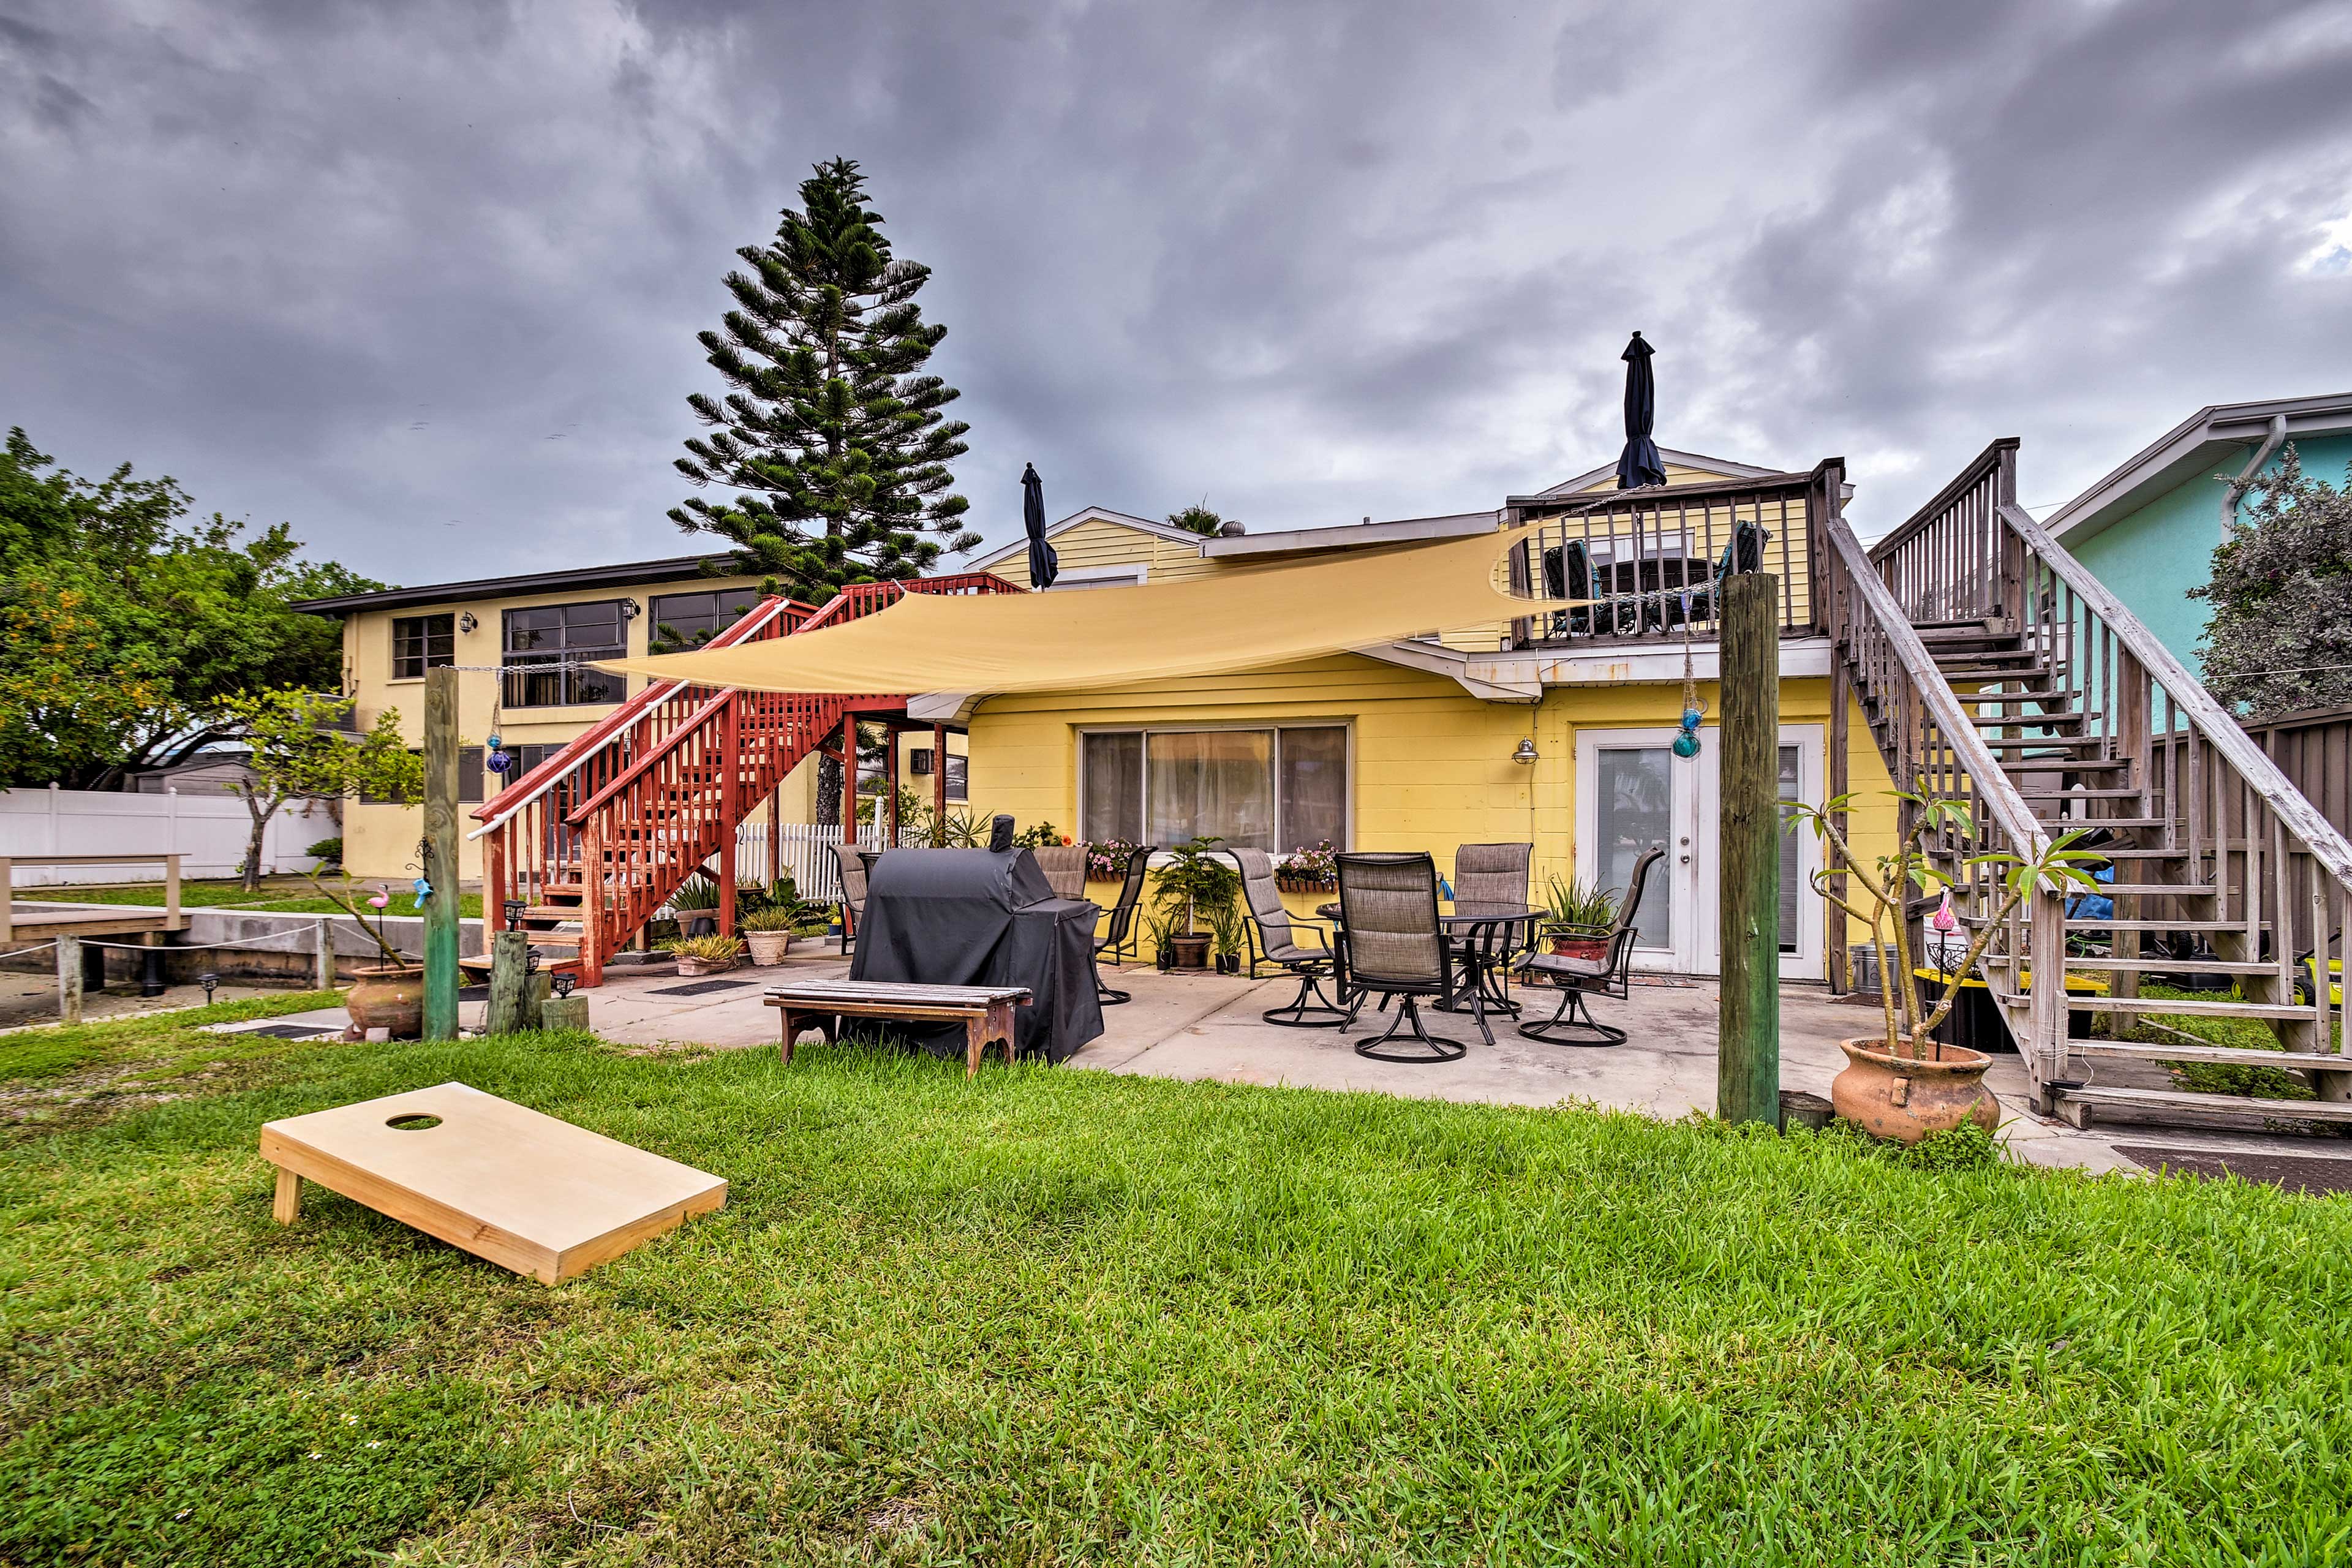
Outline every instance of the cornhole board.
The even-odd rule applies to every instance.
[[[310,1181],[486,1259],[551,1285],[572,1278],[726,1202],[727,1181],[456,1082],[270,1122],[260,1129],[259,1153],[278,1168],[274,1216],[282,1225],[299,1219],[302,1183]]]

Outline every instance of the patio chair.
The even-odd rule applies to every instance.
[[[1356,1053],[1370,1059],[1405,1064],[1458,1060],[1467,1053],[1463,1043],[1428,1035],[1417,1005],[1420,996],[1451,999],[1454,990],[1451,963],[1439,920],[1436,869],[1427,853],[1350,852],[1336,857],[1350,995],[1383,992],[1397,1000],[1396,1018],[1387,1032],[1355,1043]]]
[[[866,853],[845,854],[843,845],[829,846],[835,860],[843,895],[839,902],[841,927],[840,945],[843,957],[853,956],[856,928],[862,921],[866,898],[868,862]]]
[[[1583,1047],[1612,1047],[1626,1041],[1626,1030],[1600,1023],[1589,1013],[1588,998],[1592,995],[1622,1000],[1629,994],[1631,953],[1636,933],[1635,921],[1650,870],[1664,856],[1664,847],[1653,846],[1643,853],[1635,864],[1612,923],[1606,927],[1552,924],[1551,931],[1599,938],[1607,943],[1598,959],[1531,952],[1518,960],[1517,972],[1522,974],[1541,974],[1562,992],[1559,1005],[1552,1018],[1520,1026],[1520,1035],[1541,1041]]]
[[[1108,1005],[1130,1002],[1132,994],[1105,986],[1098,969],[1106,953],[1115,962],[1133,955],[1137,911],[1154,847],[1139,845],[1130,856],[1118,898],[1108,913],[1108,921],[1093,943],[1097,1001]]]
[[[1454,902],[1456,913],[1471,914],[1491,910],[1529,907],[1531,842],[1459,845],[1454,859]],[[1475,962],[1479,973],[1499,976],[1507,972],[1522,953],[1535,946],[1537,919],[1532,916],[1523,921],[1478,928],[1475,936],[1457,940],[1457,953]],[[1517,1015],[1519,1006],[1498,989],[1485,995],[1485,1005]]]
[[[1336,973],[1336,955],[1322,926],[1296,922],[1281,900],[1271,857],[1262,849],[1238,848],[1226,851],[1241,873],[1248,936],[1250,976],[1255,981],[1262,960],[1298,977],[1301,987],[1291,1004],[1261,1014],[1267,1023],[1294,1027],[1340,1027],[1353,1019],[1353,1010],[1336,1004],[1321,991],[1321,980]],[[1316,937],[1316,947],[1302,946],[1297,939],[1301,930]]]
[[[1032,852],[1055,896],[1063,899],[1082,900],[1086,897],[1087,879],[1087,847],[1082,845],[1049,845],[1034,847]]]

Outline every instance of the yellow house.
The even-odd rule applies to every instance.
[[[1714,563],[1741,530],[1781,582],[1781,780],[1785,798],[1814,804],[1848,788],[1869,795],[1853,826],[1864,853],[1892,832],[1885,771],[1865,724],[1832,722],[1832,639],[1815,625],[1812,545],[1822,519],[1846,498],[1839,462],[1792,474],[1671,451],[1666,489],[1618,493],[1612,468],[1598,468],[1486,512],[1203,538],[1150,520],[1090,507],[1048,531],[1060,564],[1053,593],[1194,577],[1323,553],[1456,537],[1528,521],[1536,531],[1513,572],[1525,585],[1602,601],[1591,610],[1479,626],[1440,627],[1421,637],[1276,668],[1066,694],[940,694],[910,701],[908,715],[967,724],[975,809],[1051,822],[1081,838],[1168,844],[1203,835],[1281,853],[1328,839],[1335,847],[1427,850],[1447,872],[1459,844],[1531,841],[1538,897],[1553,876],[1621,886],[1640,849],[1655,843],[1668,851],[1641,910],[1637,967],[1703,974],[1717,969],[1716,680],[1718,662],[1708,584]],[[1832,937],[1806,880],[1821,854],[1811,835],[1793,834],[1783,842],[1783,974],[1826,979]],[[1696,759],[1673,754],[1687,672],[1704,717]],[[973,564],[1028,586],[1025,541]]]
[[[646,684],[642,679],[596,671],[589,660],[697,647],[732,624],[761,600],[756,578],[702,574],[703,556],[683,557],[393,589],[305,602],[297,607],[343,620],[344,688],[362,728],[391,710],[412,744],[421,745],[425,675],[432,668],[454,665],[460,672],[460,800],[470,809],[595,727]],[[421,807],[363,800],[345,804],[345,865],[357,876],[404,880],[414,876],[423,826]],[[785,823],[838,821],[836,802],[820,802],[819,761],[813,757],[792,772],[767,804],[767,813]],[[928,800],[933,791],[931,747],[918,744],[898,751],[898,780]],[[949,795],[960,804],[966,785],[961,738],[949,736]],[[484,871],[480,843],[461,840],[460,874],[470,884]],[[503,775],[485,765],[493,734],[510,762]],[[860,781],[867,794],[879,790],[879,775],[868,768]]]

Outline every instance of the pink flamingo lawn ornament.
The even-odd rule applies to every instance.
[[[371,908],[380,910],[385,910],[390,902],[389,889],[379,884],[374,895],[366,900]]]

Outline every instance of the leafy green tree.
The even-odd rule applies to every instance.
[[[415,802],[423,797],[423,763],[399,735],[397,710],[385,710],[365,734],[352,734],[336,727],[353,704],[346,698],[281,688],[229,696],[221,702],[226,718],[248,747],[251,777],[226,786],[243,799],[252,821],[242,880],[246,890],[258,889],[260,859],[268,822],[286,804],[299,799],[340,799],[362,793],[385,801]]]
[[[2274,468],[2255,480],[2240,510],[2239,524],[2213,552],[2210,582],[2189,590],[2190,596],[2210,599],[2214,608],[2200,650],[2208,687],[2255,720],[2302,709],[2352,705],[2352,492],[2305,476],[2295,447],[2290,443]]]
[[[667,515],[684,530],[718,534],[735,544],[734,570],[765,575],[802,597],[820,600],[845,584],[920,576],[944,552],[962,552],[980,542],[961,522],[969,502],[952,492],[949,462],[964,452],[967,426],[941,413],[960,395],[938,377],[920,374],[946,329],[924,321],[915,297],[930,276],[928,267],[894,257],[856,163],[838,159],[819,165],[800,188],[802,210],[784,210],[773,243],[738,250],[750,270],[730,273],[725,280],[738,305],[722,318],[725,331],[698,334],[710,363],[733,389],[721,400],[696,394],[688,405],[713,434],[690,439],[677,468],[694,484],[733,489],[732,502],[692,498]]]
[[[15,428],[0,453],[0,786],[54,782],[79,788],[110,788],[134,769],[170,765],[235,732],[222,699],[247,689],[289,686],[340,690],[343,685],[341,632],[335,621],[290,610],[292,601],[382,586],[333,563],[308,562],[284,523],[247,539],[243,526],[218,516],[184,527],[190,500],[171,479],[135,479],[128,464],[98,482],[65,471]]]
[[[1209,509],[1204,502],[1189,506],[1168,515],[1167,521],[1175,527],[1206,536],[1216,536],[1224,525],[1224,521],[1220,514]]]

